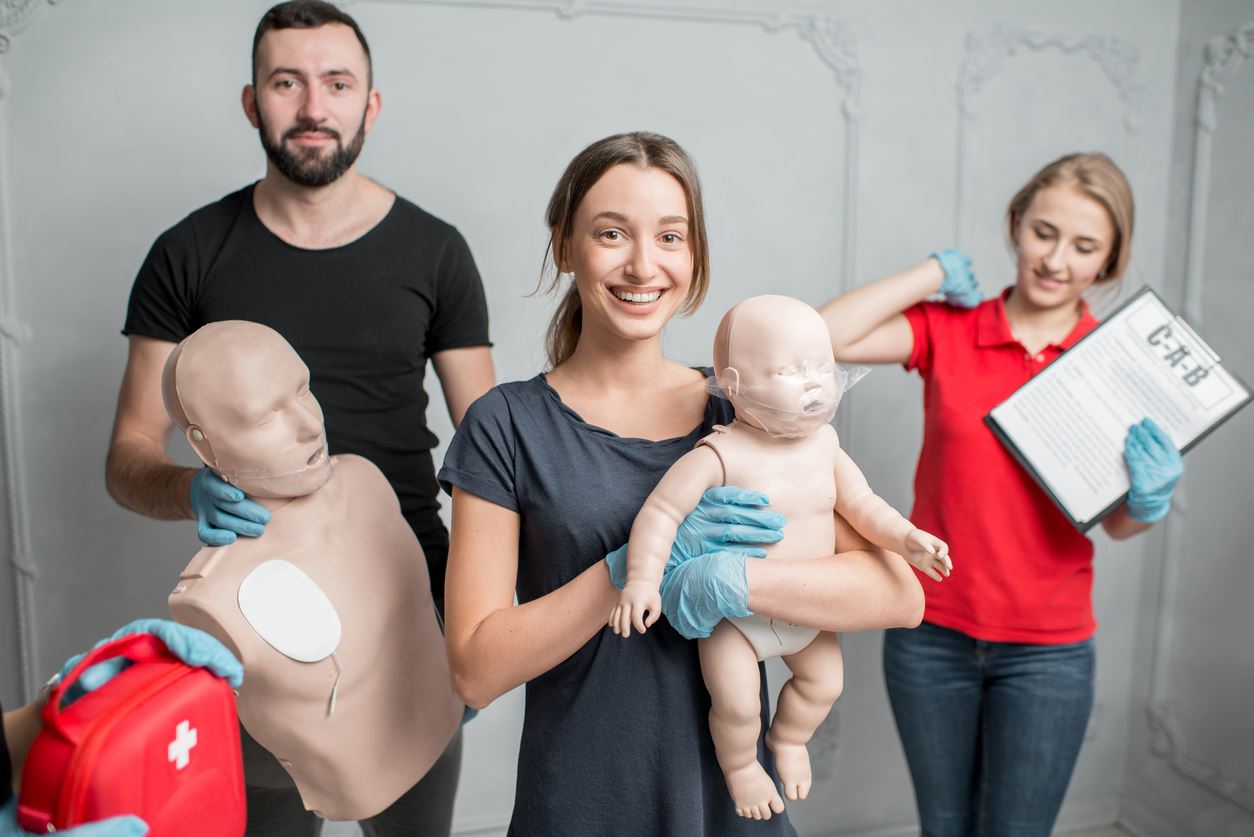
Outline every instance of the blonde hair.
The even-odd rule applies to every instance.
[[[1134,202],[1131,188],[1122,170],[1105,154],[1094,152],[1069,154],[1050,163],[1035,174],[1011,199],[1006,214],[1008,237],[1011,245],[1017,247],[1017,225],[1039,191],[1050,186],[1070,186],[1101,204],[1105,208],[1115,230],[1115,237],[1108,260],[1099,274],[1098,281],[1113,280],[1122,275],[1129,261],[1134,224]]]
[[[539,284],[544,285],[549,266],[553,265],[553,275],[544,291],[556,290],[561,278],[560,265],[565,262],[576,210],[587,193],[606,171],[618,164],[632,164],[642,169],[656,168],[673,176],[685,191],[689,221],[688,239],[693,258],[693,279],[680,314],[690,314],[699,307],[708,289],[709,257],[700,185],[695,165],[685,151],[670,138],[650,132],[630,132],[611,136],[591,144],[574,157],[557,183],[546,212],[546,222],[550,232]],[[576,286],[571,282],[547,328],[545,346],[550,368],[560,365],[573,353],[581,333],[582,319],[581,301]]]

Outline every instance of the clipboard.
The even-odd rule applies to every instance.
[[[1084,533],[1124,502],[1129,486],[1122,454],[1128,426],[1148,415],[1169,435],[1184,454],[1252,400],[1250,388],[1222,365],[1219,355],[1150,288],[1143,288],[1080,340],[984,416],[986,425],[1078,530]]]

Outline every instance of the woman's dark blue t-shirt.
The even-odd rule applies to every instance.
[[[785,814],[764,822],[737,817],[716,759],[708,727],[709,698],[702,679],[696,642],[684,640],[663,618],[644,635],[621,639],[605,627],[568,659],[526,684],[526,702],[510,836],[595,835],[599,837],[733,837],[737,835],[796,835]],[[564,585],[626,541],[636,513],[667,469],[717,424],[729,423],[734,418],[729,402],[710,397],[701,425],[686,436],[659,442],[621,437],[585,422],[563,402],[542,376],[496,387],[471,406],[450,445],[438,477],[446,492],[454,486],[521,515],[517,596],[523,604]],[[774,766],[759,737],[759,757],[774,777]],[[762,671],[763,729],[768,717],[767,691]]]

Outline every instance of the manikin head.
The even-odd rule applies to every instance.
[[[168,415],[183,432],[199,458],[225,480],[255,498],[285,498],[303,496],[320,488],[331,476],[321,409],[309,389],[309,371],[291,346],[273,329],[247,321],[226,321],[207,324],[179,343],[169,356],[162,374],[162,395]]]
[[[832,420],[840,395],[830,334],[821,316],[810,306],[793,298],[776,295],[763,295],[744,300],[727,312],[717,329],[714,348],[716,379],[733,404],[738,418],[774,437],[795,438],[807,435]]]

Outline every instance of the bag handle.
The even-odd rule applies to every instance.
[[[156,635],[148,633],[138,633],[126,635],[101,644],[85,654],[73,668],[50,691],[42,713],[46,725],[54,725],[64,736],[71,736],[62,714],[61,702],[66,692],[88,668],[101,662],[118,657],[125,657],[134,662],[179,661]]]

